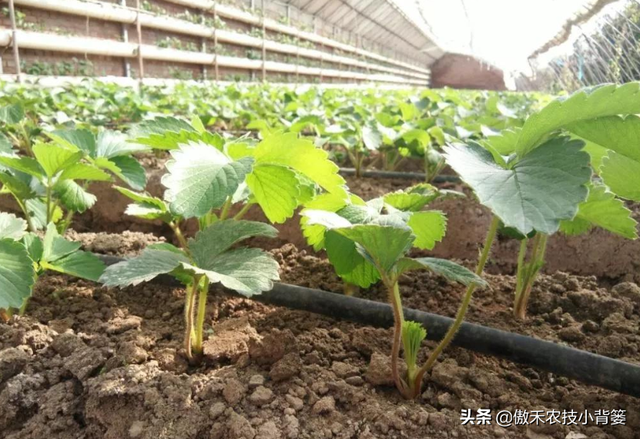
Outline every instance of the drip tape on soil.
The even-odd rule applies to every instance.
[[[422,181],[425,179],[425,175],[421,173],[393,171],[387,171],[369,170],[362,173],[362,177],[367,177],[381,179],[397,179],[418,180]],[[460,183],[461,179],[457,176],[451,175],[438,175],[431,181],[434,183],[448,183],[446,182]],[[343,175],[350,176],[355,175],[356,173],[354,168],[340,168],[339,173]]]
[[[592,353],[531,337],[465,322],[452,342],[453,345],[479,353],[497,357],[543,370],[588,384],[640,398],[640,366]],[[276,283],[273,289],[252,298],[266,304],[280,306],[372,326],[389,328],[393,326],[393,312],[389,304],[293,285]],[[427,330],[427,340],[440,340],[453,322],[452,318],[408,308],[404,308],[405,318],[421,323]],[[152,282],[168,286],[182,286],[174,278],[164,275],[156,278]],[[111,256],[98,255],[108,266],[124,259]]]

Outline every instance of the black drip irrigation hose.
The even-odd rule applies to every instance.
[[[362,177],[368,177],[386,179],[384,178],[391,179],[395,178],[400,179],[417,180],[424,181],[425,175],[421,173],[409,172],[390,171],[368,170],[362,173]],[[458,176],[448,175],[438,175],[431,181],[434,183],[444,183],[449,182],[458,183],[462,182]],[[355,168],[340,168],[339,173],[343,175],[349,175],[347,176],[355,175]]]
[[[535,338],[470,323],[463,323],[452,344],[478,353],[497,357],[543,370],[588,384],[640,398],[640,366]],[[272,290],[252,298],[260,302],[323,315],[336,319],[341,319],[377,327],[391,328],[394,324],[392,310],[389,304],[313,289],[286,284],[276,283]],[[422,324],[427,330],[427,339],[438,341],[443,338],[453,321],[451,318],[414,309],[404,308],[405,318]],[[181,285],[171,276],[160,276],[153,282],[173,286]],[[123,259],[100,255],[101,259],[109,265]]]

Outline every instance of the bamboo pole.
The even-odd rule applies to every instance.
[[[140,0],[136,0],[136,18],[137,40],[138,44],[137,48],[138,70],[139,68],[138,75],[140,89],[140,92],[142,92],[144,73],[144,64],[142,52],[142,28],[140,18]]]
[[[13,52],[14,61],[16,65],[16,72],[17,82],[20,83],[22,82],[21,68],[20,61],[19,49],[17,35],[17,28],[15,10],[14,0],[9,0],[9,6],[10,18],[12,30],[12,36],[11,41]]]

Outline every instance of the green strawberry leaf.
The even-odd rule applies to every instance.
[[[431,250],[435,247],[436,243],[441,242],[446,233],[447,227],[447,219],[445,213],[438,211],[426,211],[422,212],[413,212],[406,224],[412,229],[415,236],[414,246],[421,249]]]
[[[262,250],[253,248],[240,248],[238,249],[228,250],[223,253],[213,257],[209,257],[196,267],[188,263],[182,264],[185,269],[204,275],[213,283],[220,283],[227,288],[249,297],[273,288],[273,281],[279,280],[278,263],[267,253]]]
[[[0,172],[0,182],[3,188],[11,193],[16,197],[21,200],[26,200],[37,197],[37,195],[31,186],[24,181],[17,177],[9,174]]]
[[[408,229],[386,226],[374,225],[355,225],[350,227],[332,229],[328,234],[335,233],[341,235],[357,244],[357,248],[359,253],[380,270],[387,273],[406,252],[411,248],[414,238],[410,230]]]
[[[33,147],[33,152],[37,161],[40,165],[48,177],[51,178],[60,172],[78,163],[83,156],[83,151],[75,150],[53,144],[36,143]]]
[[[15,151],[13,150],[13,146],[11,142],[6,136],[6,135],[0,132],[0,154],[4,154],[11,155],[15,154]]]
[[[34,233],[27,233],[22,237],[22,242],[26,248],[29,255],[33,262],[37,262],[41,260],[43,256],[44,250],[43,241],[39,236]]]
[[[403,211],[411,211],[415,212],[420,210],[429,203],[443,195],[437,188],[424,182],[423,184],[419,184],[406,189],[390,193],[383,196],[384,202],[396,209]]]
[[[590,149],[593,155],[594,149],[601,157],[601,167],[596,169],[607,186],[618,196],[640,202],[640,117],[633,115],[625,118],[614,116],[585,121],[569,125],[567,129],[582,138],[586,139],[590,142],[605,149],[604,153],[593,146]]]
[[[72,151],[76,151],[80,150],[90,157],[94,157],[96,152],[96,141],[94,135],[89,131],[84,129],[74,130],[64,129],[66,130],[58,130],[51,132],[45,134],[54,141],[58,145],[65,149]]]
[[[11,239],[17,241],[21,240],[26,233],[27,227],[27,222],[21,218],[17,217],[13,214],[2,212],[0,212],[0,239]]]
[[[58,181],[67,180],[103,181],[106,181],[110,180],[110,176],[99,168],[92,165],[81,163],[75,163],[64,169],[58,178]]]
[[[466,268],[458,264],[448,260],[428,257],[422,258],[402,258],[398,263],[396,267],[396,274],[399,275],[408,271],[419,269],[427,269],[444,277],[448,280],[458,282],[464,285],[474,284],[481,287],[488,285],[482,278]]]
[[[0,239],[0,309],[20,308],[25,300],[31,295],[33,286],[35,282],[35,272],[34,265],[24,245],[11,239]]]
[[[577,212],[579,203],[586,199],[588,192],[586,185],[591,177],[588,154],[581,151],[583,143],[562,138],[556,138],[535,149],[516,163],[509,169],[505,169],[495,163],[491,154],[477,144],[447,146],[445,155],[448,163],[475,192],[481,203],[490,208],[504,223],[507,227],[512,227],[525,235],[534,230],[549,234],[557,232],[561,220],[573,218]]]
[[[128,142],[126,134],[115,131],[106,130],[99,132],[96,142],[95,155],[96,158],[105,158],[110,159],[118,157],[129,156],[134,153],[149,150],[148,146],[137,143]]]
[[[588,199],[580,204],[578,212],[576,216],[572,221],[562,221],[562,231],[570,235],[574,235],[583,233],[587,231],[593,226],[597,226],[616,234],[629,239],[635,239],[638,237],[637,228],[637,222],[632,218],[630,210],[626,208],[623,201],[616,198],[614,194],[608,191],[606,187],[602,185],[595,185],[590,188]]]
[[[162,274],[168,274],[180,267],[182,263],[189,263],[189,259],[183,253],[165,249],[153,248],[146,248],[139,256],[117,263],[106,268],[99,281],[108,287],[124,287],[134,285],[149,281]]]
[[[0,165],[3,165],[13,170],[25,173],[29,175],[37,178],[41,180],[45,177],[45,172],[38,162],[34,159],[30,157],[16,157],[0,156]]]
[[[337,233],[329,231],[324,236],[324,245],[326,249],[328,258],[338,275],[346,282],[366,288],[375,283],[380,279],[380,275],[377,269],[359,253],[355,242]]]
[[[18,104],[12,104],[0,108],[0,120],[6,124],[11,125],[19,123],[23,119],[25,115],[22,105]]]
[[[130,135],[136,143],[145,145],[156,149],[171,150],[176,149],[182,144],[186,144],[192,142],[197,142],[210,145],[221,151],[224,149],[224,140],[221,136],[197,129],[185,121],[171,117],[161,117],[146,121],[139,124],[132,129]]]
[[[205,229],[197,233],[196,237],[188,242],[195,264],[202,268],[206,268],[208,265],[207,261],[212,258],[221,254],[237,243],[248,238],[257,236],[273,238],[277,236],[277,229],[267,224],[253,221],[237,220],[223,220],[214,223]]]
[[[162,200],[145,193],[137,193],[122,187],[114,186],[114,188],[122,194],[134,201],[135,202],[128,206],[125,212],[126,214],[146,219],[153,220],[158,219],[168,223],[173,219],[169,211],[169,208],[166,203]]]
[[[233,161],[223,153],[215,148],[202,143],[191,143],[180,147],[171,152],[172,158],[166,165],[168,173],[162,178],[162,182],[167,189],[164,197],[171,205],[172,211],[187,218],[203,216],[213,209],[221,207],[227,198],[234,194],[251,169],[251,158],[245,158],[238,161]]]
[[[32,199],[28,199],[25,204],[31,218],[33,225],[37,231],[46,228],[47,222],[46,204],[40,198],[34,198]],[[60,207],[56,206],[50,219],[51,222],[56,223],[63,217],[64,213]]]
[[[538,112],[533,114],[526,120],[518,137],[515,150],[520,158],[524,157],[541,143],[548,134],[576,122],[608,116],[636,114],[640,113],[640,82],[631,82],[623,85],[607,84],[580,90],[570,96],[556,99]]]
[[[268,164],[288,167],[302,174],[329,192],[335,192],[346,194],[344,187],[345,181],[338,173],[339,167],[330,160],[326,151],[316,147],[311,141],[299,138],[295,133],[284,133],[270,136],[258,144],[253,151],[253,155],[256,165]]]
[[[45,269],[93,281],[98,281],[105,270],[105,265],[97,256],[91,253],[82,251],[76,251],[66,256],[52,261],[42,261],[41,264]]]
[[[362,131],[363,133],[363,142],[366,148],[373,151],[379,149],[383,142],[383,137],[379,130],[374,127],[370,126],[365,126]]]
[[[109,162],[116,166],[111,169],[115,175],[135,190],[145,190],[147,179],[145,169],[135,158],[124,156],[117,156],[109,159]]]
[[[57,183],[54,188],[54,191],[61,203],[65,208],[71,211],[82,213],[91,208],[95,204],[97,200],[96,196],[88,192],[81,186],[77,183],[71,180],[62,180]]]
[[[610,151],[607,157],[603,158],[600,175],[611,191],[623,198],[635,201],[640,201],[640,163],[614,151]]]
[[[281,223],[292,216],[299,203],[301,185],[296,175],[296,173],[285,167],[273,165],[267,165],[261,164],[254,167],[252,172],[247,176],[246,183],[269,221],[273,223]]]

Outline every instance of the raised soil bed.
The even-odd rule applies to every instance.
[[[46,276],[41,279],[25,316],[0,325],[0,438],[229,438],[233,439],[312,438],[568,438],[640,438],[640,400],[499,359],[456,348],[449,349],[425,381],[424,394],[416,401],[403,401],[390,381],[387,358],[390,350],[391,331],[267,305],[218,293],[209,301],[205,363],[191,368],[180,354],[183,326],[183,289],[149,284],[122,290],[102,288],[91,283],[62,276]],[[505,240],[497,244],[487,278],[490,288],[476,292],[467,319],[471,322],[552,341],[636,364],[640,363],[640,289],[637,285],[638,246],[595,231],[586,238],[551,238],[547,271],[534,286],[527,322],[514,321],[510,310],[516,278],[512,276],[515,243]],[[134,230],[169,236],[164,230],[123,216],[125,201],[100,187],[99,204],[75,223],[81,233],[84,226],[109,231],[133,230],[121,234],[83,233],[74,234],[90,251],[123,256],[133,254],[157,238]],[[343,287],[324,255],[311,252],[302,242],[295,219],[282,226],[279,239],[259,242],[280,261],[282,282],[337,292]],[[460,414],[462,408],[502,410],[572,410],[594,414],[598,410],[626,410],[626,426],[545,424],[504,428],[494,425],[461,425]],[[447,200],[437,206],[449,214],[449,235],[433,254],[473,261],[489,220],[488,213],[470,201]],[[411,272],[400,281],[404,306],[448,316],[454,315],[464,289],[427,272]],[[406,186],[408,181],[349,180],[352,190],[367,199]],[[384,289],[376,285],[359,296],[380,302],[387,298]],[[434,344],[427,342],[423,354]]]

